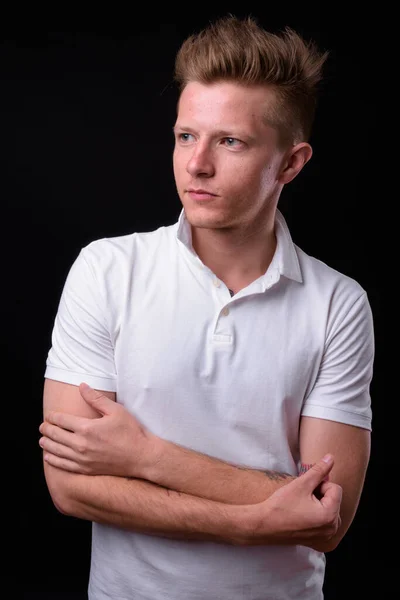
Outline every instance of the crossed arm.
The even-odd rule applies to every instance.
[[[351,523],[358,503],[368,460],[369,446],[367,433],[360,429],[313,419],[303,421],[300,439],[303,462],[316,463],[329,449],[339,458],[330,474],[330,481],[319,485],[326,473],[319,473],[320,479],[313,481],[273,472],[265,473],[237,467],[166,442],[144,430],[120,405],[109,402],[105,395],[46,379],[44,394],[44,423],[41,428],[45,459],[45,474],[51,497],[60,511],[78,517],[146,533],[188,539],[206,539],[228,543],[256,544],[261,543],[299,543],[326,551],[334,548]],[[339,517],[342,481],[345,493]],[[344,453],[348,454],[348,444],[355,450],[344,461]],[[317,486],[321,492],[320,500],[312,493]],[[127,453],[126,448],[132,447],[134,452]],[[104,417],[93,421],[100,413]],[[114,394],[106,393],[113,400]],[[338,432],[342,438],[338,444]]]

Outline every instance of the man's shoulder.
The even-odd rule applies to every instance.
[[[90,242],[82,248],[81,254],[86,260],[100,264],[106,264],[113,260],[122,261],[126,259],[129,263],[143,253],[147,254],[155,252],[159,252],[163,245],[170,243],[174,238],[176,225],[167,225],[161,226],[153,230],[145,231],[136,231],[129,234],[108,237],[98,238]]]
[[[311,287],[329,292],[342,290],[357,296],[363,295],[365,291],[360,282],[344,272],[339,270],[321,259],[306,253],[296,245],[296,250],[303,278],[303,282]]]
[[[94,239],[83,246],[71,267],[69,274],[69,279],[83,285],[94,285],[121,292],[135,277],[145,279],[150,272],[154,275],[156,271],[161,273],[171,262],[170,257],[176,246],[176,237],[173,225],[166,225],[150,231],[136,232],[118,236],[106,237]]]

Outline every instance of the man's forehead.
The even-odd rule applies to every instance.
[[[177,109],[177,124],[189,126],[190,123],[201,125],[210,125],[214,122],[214,126],[223,130],[240,129],[246,129],[266,125],[266,117],[273,98],[269,89],[264,86],[245,86],[230,82],[218,82],[211,84],[205,84],[198,82],[190,82],[182,92]]]

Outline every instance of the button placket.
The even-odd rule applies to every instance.
[[[211,279],[212,285],[214,289],[213,295],[216,301],[216,306],[217,310],[215,328],[213,333],[217,333],[218,327],[218,323],[221,318],[224,320],[230,313],[230,309],[228,305],[231,300],[231,296],[228,290],[221,280],[214,274],[212,274]],[[218,308],[218,304],[219,306],[219,311]]]

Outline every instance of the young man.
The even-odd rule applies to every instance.
[[[92,559],[89,588],[89,600],[294,599],[321,600],[326,553],[336,547],[347,531],[357,510],[369,459],[371,415],[370,396],[374,348],[372,317],[366,294],[358,283],[306,254],[294,244],[277,205],[283,188],[298,175],[312,154],[309,138],[316,105],[317,89],[326,56],[289,29],[279,35],[262,31],[254,21],[227,17],[187,40],[177,55],[175,74],[181,91],[175,125],[174,176],[183,207],[178,223],[150,232],[94,241],[82,250],[69,273],[58,310],[45,374],[44,421],[41,428],[46,480],[54,503],[62,513],[93,521]]]

